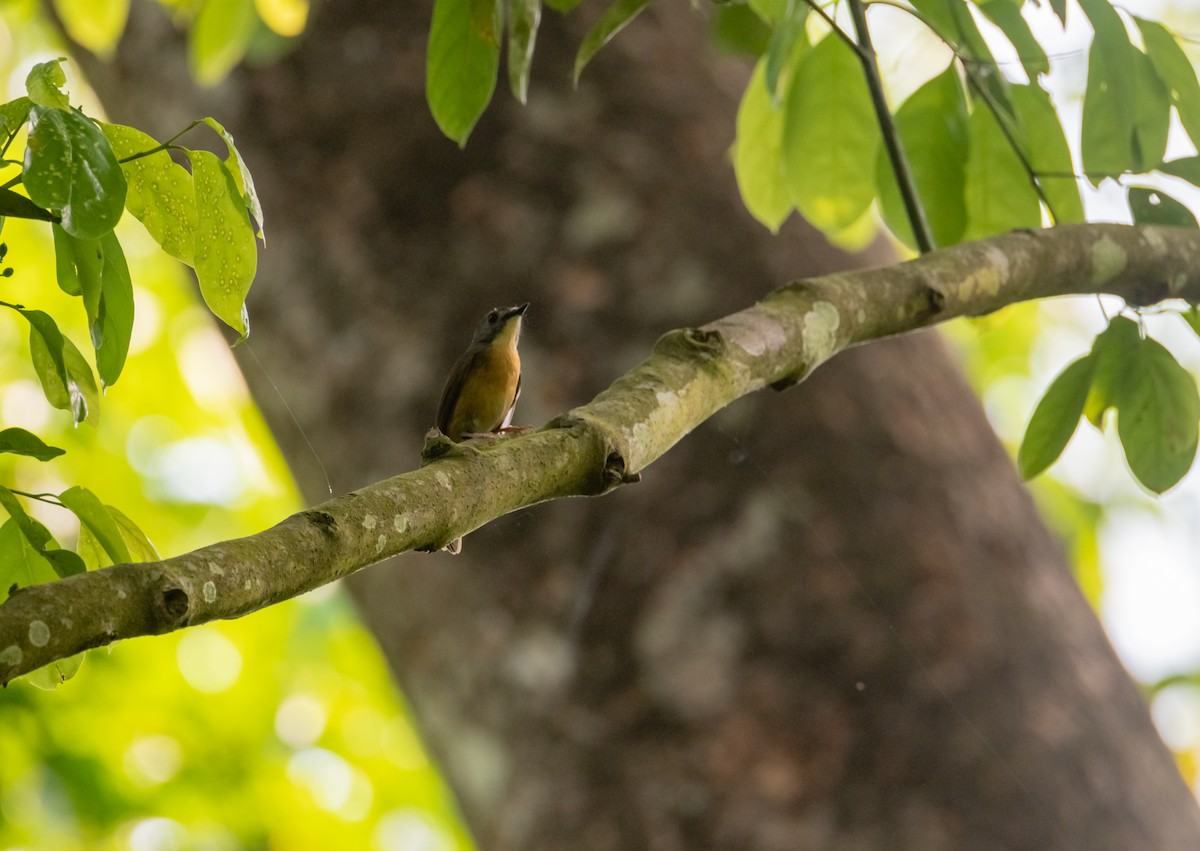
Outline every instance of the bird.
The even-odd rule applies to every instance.
[[[457,442],[500,432],[509,426],[521,387],[521,372],[518,345],[523,317],[529,305],[527,301],[516,306],[492,308],[480,323],[467,350],[455,361],[442,393],[436,416],[436,427],[452,441]],[[444,546],[445,551],[455,554],[461,552],[461,537]]]

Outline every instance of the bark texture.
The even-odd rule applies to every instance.
[[[1188,849],[1200,848],[1200,816],[1140,701],[968,389],[934,336],[920,335],[848,352],[789,394],[751,396],[696,431],[636,484],[603,501],[560,502],[507,518],[467,538],[463,557],[416,556],[362,573],[349,584],[407,694],[483,849],[697,849]],[[581,29],[547,11],[529,109],[516,109],[502,91],[463,153],[438,135],[423,103],[423,54],[430,4],[356,1],[318,6],[305,40],[276,65],[239,73],[218,90],[197,96],[182,70],[182,48],[158,10],[139,5],[116,63],[92,72],[112,118],[169,135],[198,113],[213,112],[237,135],[265,201],[269,244],[250,302],[255,348],[320,452],[339,492],[414,466],[445,372],[487,306],[533,300],[522,348],[526,381],[517,421],[540,422],[586,399],[644,354],[661,330],[723,314],[786,280],[847,263],[798,224],[772,242],[738,205],[726,154],[745,68],[707,48],[699,19],[685,3],[659,4],[601,52],[574,93],[564,84]],[[272,391],[259,396],[312,499],[324,485]]]

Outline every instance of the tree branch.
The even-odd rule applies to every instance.
[[[788,284],[749,308],[697,328],[672,331],[659,340],[649,358],[591,401],[533,433],[479,446],[455,444],[440,436],[427,441],[425,466],[336,498],[252,536],[216,544],[160,562],[119,565],[17,590],[0,607],[0,683],[82,650],[141,635],[159,634],[216,619],[237,617],[297,595],[406,550],[431,550],[508,512],[558,497],[601,494],[629,481],[709,416],[739,397],[767,386],[782,388],[800,381],[822,362],[847,347],[963,316],[981,315],[1020,301],[1070,294],[1113,293],[1140,307],[1174,296],[1200,302],[1200,234],[1195,230],[1101,224],[1017,232],[936,252],[896,266],[835,274]]]

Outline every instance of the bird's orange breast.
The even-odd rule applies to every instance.
[[[457,440],[464,434],[492,432],[500,428],[514,404],[520,377],[520,361],[515,346],[487,349],[477,354],[468,370],[448,421],[447,435]]]

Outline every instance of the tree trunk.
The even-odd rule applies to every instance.
[[[499,521],[467,538],[463,557],[410,555],[360,574],[348,583],[443,765],[481,848],[498,849],[1055,849],[1200,848],[1200,814],[1129,681],[973,397],[936,337],[925,334],[865,347],[835,360],[793,392],[759,394],[718,415],[647,472],[644,481],[604,499],[554,503]],[[86,65],[112,117],[166,135],[209,111],[231,128],[255,174],[266,211],[267,248],[250,302],[253,347],[297,415],[340,492],[413,466],[445,373],[488,306],[532,300],[522,347],[526,379],[516,421],[536,423],[584,401],[644,354],[663,329],[705,321],[751,302],[782,281],[851,263],[795,221],[773,240],[740,207],[727,154],[745,63],[713,54],[703,35],[703,9],[660,3],[604,49],[572,92],[568,67],[584,26],[546,10],[529,108],[518,108],[503,90],[462,153],[437,133],[422,97],[429,3],[357,2],[320,4],[304,39],[288,57],[199,95],[184,76],[180,43],[158,9],[139,4],[114,66]],[[247,373],[311,500],[324,496],[324,480],[278,399],[252,365]]]

